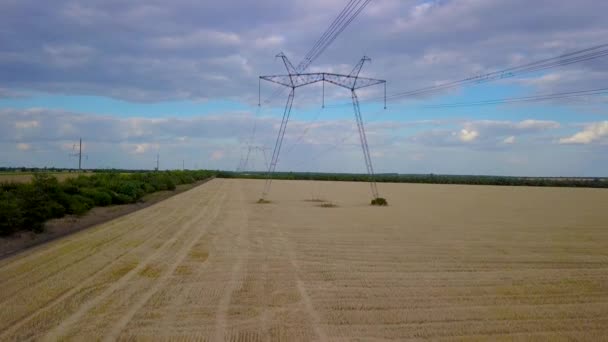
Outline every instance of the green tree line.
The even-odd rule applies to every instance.
[[[585,178],[553,177],[519,177],[497,176],[457,175],[413,174],[378,174],[374,178],[377,182],[398,183],[454,184],[485,185],[512,186],[532,186],[567,187],[608,188],[608,179],[604,178]],[[370,180],[367,174],[321,173],[288,172],[278,172],[273,175],[273,179],[296,180],[349,181],[366,182]],[[257,179],[266,178],[266,173],[260,172],[237,173],[235,172],[221,172],[217,177],[232,178],[248,178]]]

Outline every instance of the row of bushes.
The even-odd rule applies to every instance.
[[[8,235],[21,230],[29,230],[40,233],[44,228],[44,222],[49,219],[62,217],[67,214],[82,215],[95,206],[109,206],[107,205],[133,203],[139,200],[146,194],[166,190],[175,190],[177,185],[188,184],[214,176],[214,172],[208,171],[169,171],[165,172],[153,172],[128,174],[114,173],[98,173],[87,176],[83,175],[60,182],[55,177],[42,173],[35,174],[31,183],[0,183],[0,235]]]

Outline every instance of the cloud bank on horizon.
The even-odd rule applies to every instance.
[[[0,166],[73,166],[69,155],[77,138],[84,137],[89,167],[152,168],[160,151],[162,168],[180,168],[184,159],[187,167],[235,169],[255,126],[255,144],[272,147],[280,120],[282,95],[256,115],[258,75],[285,72],[273,56],[282,50],[297,64],[347,2],[342,0],[295,2],[274,0],[244,1],[88,1],[58,0],[50,3],[28,0],[0,2]],[[521,77],[392,103],[388,112],[372,115],[379,108],[363,108],[376,169],[380,172],[488,174],[547,176],[606,176],[608,172],[608,99],[607,95],[529,104],[422,110],[416,105],[471,101],[608,87],[608,56]],[[310,71],[348,71],[362,55],[370,55],[374,62],[364,68],[363,75],[389,80],[389,92],[406,91],[529,62],[608,42],[608,24],[602,14],[608,12],[608,3],[594,1],[454,0],[374,0],[312,66]],[[364,172],[350,106],[318,112],[318,87],[298,93],[293,121],[289,125],[279,170]],[[169,108],[178,101],[181,105],[163,114],[146,115],[147,108]],[[344,94],[328,88],[328,102],[345,102]],[[89,97],[107,99],[104,109],[84,100]],[[263,169],[263,156],[257,155],[251,168]],[[238,104],[238,110],[218,105],[218,100]],[[374,98],[378,93],[361,91],[362,98]],[[120,108],[120,100],[134,105]]]

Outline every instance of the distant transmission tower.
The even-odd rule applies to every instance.
[[[268,169],[268,163],[266,151],[270,149],[267,147],[255,145],[248,145],[247,149],[247,153],[245,157],[241,159],[238,167],[237,168],[237,172],[247,171],[250,164],[250,160],[253,152],[255,153],[260,152],[262,153],[264,160],[264,167]],[[253,171],[252,169],[248,171]]]
[[[78,169],[81,170],[82,170],[82,159],[83,155],[82,152],[82,138],[80,138],[79,141],[79,145],[78,152],[76,152],[72,154],[69,155],[71,156],[78,157]],[[76,146],[74,144],[73,149],[74,150],[76,150]],[[87,160],[88,160],[88,156],[84,155]]]
[[[365,62],[372,61],[369,57],[365,56],[359,61],[348,75],[344,74],[326,73],[299,73],[284,54],[280,53],[275,57],[281,57],[288,72],[288,75],[280,75],[260,76],[259,79],[282,85],[291,89],[286,103],[282,120],[274,147],[272,158],[268,167],[268,172],[266,182],[260,199],[265,200],[270,190],[273,175],[275,171],[287,125],[290,115],[295,94],[295,89],[300,87],[319,82],[323,82],[323,105],[324,103],[324,84],[327,82],[350,90],[361,146],[363,153],[373,199],[372,203],[376,203],[380,198],[374,176],[374,171],[368,144],[356,90],[362,88],[380,84],[384,84],[384,107],[386,110],[386,81],[377,79],[359,77],[359,74]]]

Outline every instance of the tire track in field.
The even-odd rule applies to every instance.
[[[85,289],[90,288],[102,287],[107,283],[99,284],[100,280],[95,278],[99,275],[103,275],[105,271],[112,269],[112,266],[122,263],[127,255],[134,255],[146,247],[151,248],[150,243],[154,242],[156,238],[166,233],[169,233],[173,226],[169,225],[165,225],[164,229],[160,229],[143,241],[137,246],[122,253],[112,259],[113,260],[104,265],[98,270],[87,276],[85,281],[80,283],[76,286],[62,293],[57,297],[44,304],[41,308],[20,319],[16,324],[14,323],[9,329],[4,331],[0,334],[0,338],[3,338],[16,331],[31,321],[33,318],[38,317],[53,309],[55,305],[59,305],[69,298]],[[199,204],[203,203],[205,199],[202,199]]]
[[[186,246],[182,247],[175,259],[161,276],[147,292],[143,294],[141,298],[121,317],[118,320],[114,326],[110,328],[108,335],[104,337],[104,341],[112,341],[116,340],[124,329],[140,309],[147,303],[149,299],[161,289],[166,286],[168,281],[175,270],[183,261],[190,251],[203,236],[207,232],[209,225],[214,223],[226,199],[226,195],[224,191],[218,201],[214,199],[211,210],[212,212],[209,217],[202,215],[196,218],[193,224],[199,222],[204,218],[203,226],[198,231],[194,237],[190,240]]]
[[[191,226],[200,217],[204,216],[209,209],[209,205],[205,205],[196,217],[185,224],[179,229],[172,238],[164,242],[155,252],[148,256],[134,268],[109,287],[102,293],[96,297],[82,305],[79,310],[67,318],[58,326],[47,333],[43,340],[54,341],[59,339],[79,320],[85,316],[87,312],[109,297],[113,293],[126,286],[131,279],[141,271],[145,269],[152,261],[156,259],[164,253],[186,233]],[[207,204],[222,190],[224,184],[220,184],[220,187],[215,191],[214,195],[209,198]],[[199,210],[196,206],[192,206],[193,210]]]
[[[165,310],[166,314],[162,318],[158,324],[161,331],[168,332],[179,322],[178,317],[181,311],[187,306],[193,305],[187,301],[190,291],[200,288],[196,281],[204,278],[206,273],[209,269],[209,257],[211,257],[211,250],[219,238],[223,228],[221,223],[211,227],[215,228],[203,235],[190,251],[190,253],[198,248],[202,248],[207,251],[207,258],[204,260],[198,260],[194,261],[195,265],[195,270],[190,273],[189,263],[193,261],[183,263],[179,265],[172,275],[175,281],[173,284],[166,284],[165,288],[173,286],[181,287],[181,291],[176,291],[176,296]],[[179,268],[183,266],[187,271],[180,275]],[[184,281],[187,281],[190,276],[194,277],[188,283],[188,285],[183,285]],[[209,240],[202,244],[207,236]],[[220,214],[216,221],[222,216]]]
[[[228,283],[219,302],[216,314],[215,331],[214,341],[225,341],[228,324],[227,318],[233,293],[237,290],[239,284],[242,283],[243,273],[243,264],[249,252],[248,243],[248,225],[247,212],[245,207],[241,206],[240,214],[242,223],[239,225],[239,229],[237,241],[235,245],[235,249],[237,254],[235,263],[231,269],[231,275]],[[241,187],[239,185],[239,203],[245,203]]]
[[[283,231],[275,224],[272,224],[278,236],[286,250],[290,263],[293,269],[296,283],[296,286],[306,310],[307,314],[311,317],[313,329],[319,341],[329,341],[326,333],[321,326],[322,322],[319,314],[314,308],[312,301],[306,290],[303,282],[300,277],[300,268],[295,255],[293,247],[285,236]]]

